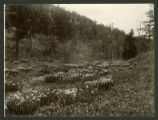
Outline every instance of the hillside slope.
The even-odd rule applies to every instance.
[[[48,62],[26,62],[22,63],[20,62],[8,62],[6,68],[6,72],[12,72],[6,74],[5,78],[6,87],[5,85],[6,91],[5,96],[7,101],[11,100],[12,104],[6,103],[8,108],[6,111],[6,116],[15,116],[20,113],[16,111],[18,107],[21,115],[25,114],[27,115],[30,113],[25,113],[26,106],[31,105],[27,108],[28,112],[32,110],[31,115],[36,116],[153,116],[155,112],[154,109],[154,62],[153,52],[148,52],[127,61],[121,61],[119,65],[114,65],[107,67],[106,61],[92,61],[92,63],[78,64],[56,64]],[[99,90],[96,88],[92,89],[89,87],[85,89],[83,88],[84,82],[89,81],[93,82],[97,80],[101,77],[101,72],[106,72],[105,76],[110,73],[115,84],[107,90]],[[37,94],[46,94],[45,98],[40,99],[42,105],[38,106],[33,106],[30,100],[26,99],[20,108],[14,103],[18,102],[16,99],[12,100],[13,98],[7,96],[13,95],[17,96],[22,95],[27,95],[29,99],[31,99],[29,91],[35,91],[35,97],[39,98]],[[47,89],[51,91],[55,89],[60,91],[65,90],[71,93],[73,89],[74,90],[86,90],[82,94],[77,97],[68,98],[63,94],[58,98],[57,102],[49,102],[45,104],[46,101],[51,101],[55,99],[50,97],[49,96]],[[57,75],[59,79],[54,81],[49,75]],[[75,77],[79,71],[81,76]],[[98,72],[97,67],[101,69]],[[97,76],[93,75],[97,72]],[[62,80],[63,76],[67,79],[64,79]],[[36,107],[35,111],[32,107]],[[113,62],[118,64],[120,62]],[[64,103],[60,103],[63,101],[64,99]],[[47,77],[49,79],[44,79]],[[19,86],[14,86],[17,84]]]
[[[104,91],[98,95],[96,99],[91,103],[86,104],[82,105],[83,104],[77,104],[69,106],[68,109],[69,113],[71,110],[70,116],[135,116],[154,116],[155,111],[154,108],[154,62],[153,52],[149,52],[138,56],[125,62],[125,63],[129,63],[129,67],[128,65],[115,65],[110,67],[110,72],[111,70],[112,77],[115,83],[113,87],[109,90],[108,91]],[[46,106],[48,107],[43,107],[35,114],[45,115],[49,113],[53,115],[52,109],[53,110],[59,111],[60,110],[58,109],[51,108],[54,106]],[[58,113],[58,116],[63,116],[61,115],[65,113],[60,112],[62,113]]]
[[[130,66],[123,66],[115,67],[111,68],[112,73],[114,81],[115,81],[115,85],[111,91],[109,99],[111,104],[110,108],[115,115],[138,116],[153,116],[154,114],[154,56],[153,51],[151,52],[145,53],[127,61],[128,62],[130,63]],[[106,94],[105,99],[107,99],[107,95]]]

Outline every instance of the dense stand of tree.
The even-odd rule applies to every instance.
[[[41,60],[47,60],[51,61],[56,60],[60,60],[64,62],[75,62],[85,60],[106,60],[127,58],[135,57],[137,53],[137,49],[138,47],[136,43],[139,39],[144,40],[144,37],[142,38],[133,37],[132,30],[127,36],[124,31],[97,23],[89,18],[80,15],[75,12],[71,12],[64,9],[58,6],[50,5],[6,5],[5,9],[6,13],[6,42],[6,59],[17,59],[22,57],[27,58],[35,58]]]

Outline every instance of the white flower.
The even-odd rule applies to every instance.
[[[31,99],[36,100],[37,98],[35,96]]]
[[[91,93],[93,94],[94,92],[92,89]]]
[[[30,98],[28,97],[30,96],[26,96],[26,99]]]
[[[18,94],[14,94],[13,97],[17,99],[21,99],[20,98]]]

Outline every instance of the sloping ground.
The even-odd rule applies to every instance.
[[[154,62],[154,51],[149,51],[146,53],[144,53],[140,55],[135,57],[135,58],[128,60],[126,61],[132,64],[132,63],[145,64],[143,65],[149,64],[153,65],[154,64],[150,64]]]
[[[109,90],[108,91],[104,91],[91,103],[79,103],[73,104],[67,107],[68,108],[54,107],[57,105],[53,104],[49,105],[51,106],[46,106],[41,108],[37,111],[35,115],[48,116],[102,116],[154,116],[155,111],[154,108],[154,63],[153,61],[154,57],[152,52],[148,52],[148,53],[140,55],[133,59],[126,61],[126,63],[130,63],[130,65],[118,65],[110,67],[110,70],[113,77],[112,77],[114,82],[115,82],[114,86]]]
[[[109,100],[110,102],[110,106],[108,110],[110,115],[112,112],[114,116],[153,116],[154,114],[154,56],[153,52],[148,52],[148,53],[140,55],[133,59],[127,61],[131,64],[130,65],[129,67],[115,67],[111,68],[114,82],[115,80],[115,85],[112,89],[108,94],[109,95],[105,95],[103,101]]]
[[[10,63],[7,65],[11,64],[12,68],[7,69],[8,75],[6,75],[6,80],[10,82],[11,80],[11,87],[7,87],[10,89],[12,86],[11,93],[7,90],[6,96],[15,92],[16,97],[22,96],[21,98],[26,96],[22,94],[27,92],[28,90],[33,91],[34,104],[27,104],[31,101],[27,101],[19,110],[25,113],[32,111],[32,116],[97,116],[154,116],[154,74],[153,53],[149,52],[127,61],[116,61],[113,65],[109,66],[108,62],[96,62],[81,64],[65,64],[67,65],[59,64],[55,65],[51,63],[31,63],[20,64]],[[88,84],[92,85],[97,83],[108,82],[101,78],[101,81],[96,81],[96,78],[100,78],[107,75],[108,72],[112,77],[112,81],[114,81],[114,86],[110,87],[110,89],[101,91],[97,89],[92,89],[89,87],[85,89],[83,86],[85,81],[89,81]],[[60,100],[56,99],[58,102],[51,102],[53,97],[53,101],[56,97],[54,93],[49,96],[49,91],[47,91],[48,88],[55,89],[59,96],[60,96]],[[15,103],[11,101],[11,108],[15,107],[10,113],[6,112],[6,116],[15,116],[14,111],[19,103],[16,100]],[[64,92],[72,94],[76,92],[76,86],[78,91],[77,98],[70,96],[65,96]],[[40,104],[46,104],[43,106],[37,107],[39,103],[35,101],[40,95]],[[18,83],[18,81],[21,86],[22,91],[17,88],[12,84]],[[77,71],[81,75],[78,77]],[[45,75],[47,78],[47,83],[45,80]],[[58,93],[62,92],[62,96]],[[29,97],[29,93],[25,95]],[[46,76],[52,74],[52,75],[47,77]],[[60,81],[64,79],[64,82]],[[30,108],[26,107],[30,105]],[[55,80],[57,77],[57,81]]]
[[[99,91],[97,90],[105,89],[104,86],[108,89],[114,83],[109,75],[107,79],[106,77],[109,73],[108,69],[97,65],[93,63],[79,64],[58,64],[56,65],[48,63],[33,63],[27,62],[25,63],[18,61],[14,62],[6,63],[11,65],[6,67],[5,71],[6,75],[5,74],[6,82],[5,80],[6,94],[6,115],[33,115],[36,110],[38,111],[39,107],[45,107],[50,105],[50,103],[54,103],[61,106],[62,105],[65,109],[69,104],[91,102],[97,93],[99,96]],[[89,81],[87,85],[84,81]],[[63,114],[67,116],[67,113]],[[92,80],[96,80],[95,82]],[[56,114],[51,114],[54,115]]]

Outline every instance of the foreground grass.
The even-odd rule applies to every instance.
[[[98,91],[91,101],[84,102],[76,101],[71,104],[67,105],[67,104],[63,105],[60,100],[38,107],[32,115],[33,116],[153,116],[155,111],[154,110],[154,71],[153,56],[150,52],[148,54],[140,56],[130,61],[130,66],[110,66],[110,72],[115,85],[108,90]],[[43,66],[41,62],[38,67],[37,63],[32,72],[28,73],[22,71],[22,73],[17,73],[20,75],[12,76],[7,76],[5,80],[10,80],[15,82],[19,82],[21,88],[16,90],[23,92],[29,89],[43,89],[47,88],[60,89],[67,89],[76,87],[81,88],[83,87],[83,83],[81,81],[71,82],[58,83],[48,84],[43,82],[43,78],[36,77],[39,79],[34,81],[35,76],[41,75],[41,72],[36,71]],[[45,66],[43,71],[43,68],[42,74],[52,73],[51,69]],[[6,116],[17,116],[12,112],[6,110]],[[13,93],[9,92],[11,91],[6,91],[6,101],[8,95]],[[85,97],[88,101],[88,97],[84,96],[79,97]],[[137,62],[137,64],[134,63]]]
[[[69,106],[65,108],[65,107],[60,106],[54,107],[57,105],[52,104],[48,106],[41,107],[36,113],[35,115],[48,116],[78,116],[153,116],[154,114],[154,79],[152,70],[151,66],[145,67],[139,66],[131,70],[129,70],[129,68],[118,67],[114,67],[111,69],[115,83],[115,84],[110,90],[106,91],[105,91],[99,96],[91,103],[84,104],[80,103],[77,103]],[[121,72],[120,69],[124,69]]]

